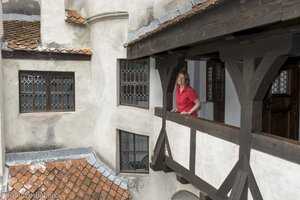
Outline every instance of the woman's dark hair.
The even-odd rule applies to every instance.
[[[184,75],[185,81],[185,86],[190,86],[190,82],[189,73],[188,75],[187,71],[181,71],[177,74],[176,78],[176,82],[177,80],[179,75],[182,74]]]

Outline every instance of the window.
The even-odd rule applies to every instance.
[[[219,61],[213,60],[209,60],[207,63],[207,75],[206,79],[207,83],[207,92],[206,97],[207,101],[219,102],[223,102],[225,97],[225,70],[223,65],[224,64]]]
[[[75,111],[75,99],[74,76],[74,72],[51,72],[29,71],[19,71],[19,82],[20,104],[20,112],[24,113],[29,112],[57,111]]]
[[[120,60],[120,104],[123,105],[138,106],[136,107],[149,108],[149,62],[146,60],[133,60],[135,61],[127,60]]]
[[[149,171],[149,150],[148,152],[149,141],[147,136],[139,135],[124,131],[120,131],[120,171],[123,172],[144,172],[144,173]]]
[[[225,70],[224,65],[220,60],[216,59],[212,59],[207,61],[206,65],[207,65],[207,75],[206,79],[207,83],[206,84],[207,88],[206,93],[206,97],[207,101],[209,101],[213,103],[213,120],[216,121],[224,123],[225,109]]]

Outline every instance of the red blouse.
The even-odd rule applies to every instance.
[[[184,112],[188,112],[192,109],[195,104],[194,101],[199,98],[198,97],[195,91],[192,87],[189,86],[185,87],[184,88],[180,94],[180,86],[177,86],[176,89],[176,102],[178,110],[179,113]],[[197,112],[196,111],[190,115],[197,116]]]

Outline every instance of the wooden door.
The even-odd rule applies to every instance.
[[[298,140],[299,114],[298,110],[299,100],[299,92],[298,88],[299,84],[299,75],[298,64],[288,64],[283,67],[276,79],[273,82],[267,94],[264,99],[263,103],[262,124],[262,128],[263,132],[269,133],[288,138]]]

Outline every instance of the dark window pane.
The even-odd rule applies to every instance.
[[[63,110],[67,111],[68,110],[73,110],[75,109],[74,98],[74,86],[73,88],[74,82],[74,78],[73,76],[69,76],[57,74],[50,76],[50,83],[51,81],[50,88],[50,109],[54,111],[58,111]]]
[[[123,131],[120,131],[120,167],[121,171],[138,172],[148,172],[149,165],[148,164],[149,160],[148,143],[148,137],[127,132]]]
[[[146,108],[148,108],[149,104],[149,63],[146,61],[137,61],[121,60],[120,63],[120,104],[125,105],[129,105],[141,107]]]
[[[52,111],[71,111],[75,109],[75,102],[74,79],[74,73],[56,72],[48,72],[26,71],[20,71],[19,73],[20,107],[20,112],[29,112]]]

